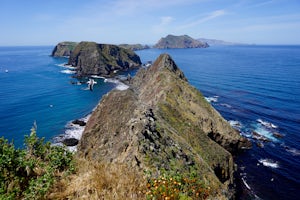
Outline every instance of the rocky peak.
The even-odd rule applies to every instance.
[[[151,72],[156,71],[166,69],[175,74],[181,79],[187,81],[183,73],[178,67],[174,61],[169,54],[161,54],[156,60],[153,64],[150,69]]]

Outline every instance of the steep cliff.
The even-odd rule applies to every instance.
[[[57,44],[54,48],[52,52],[51,56],[58,57],[66,57],[70,56],[75,47],[78,43],[74,42],[61,42]]]
[[[154,46],[154,48],[164,49],[173,48],[205,48],[210,46],[206,43],[204,43],[194,39],[187,35],[177,36],[171,35],[169,35],[165,37],[160,39]]]
[[[139,56],[135,54],[132,50],[121,48],[115,45],[103,44],[98,44],[94,42],[80,42],[75,48],[72,53],[69,59],[68,64],[69,64],[77,68],[77,75],[80,76],[95,75],[108,76],[112,75],[115,70],[127,70],[131,68],[140,67],[141,63]]]
[[[140,70],[130,83],[130,88],[124,91],[113,90],[103,98],[88,122],[79,145],[78,157],[91,163],[95,162],[104,164],[111,163],[119,165],[125,165],[132,169],[149,174],[154,178],[166,173],[170,174],[174,173],[189,177],[193,174],[197,179],[202,181],[209,190],[210,197],[221,199],[231,198],[232,194],[228,188],[233,182],[234,162],[231,154],[242,148],[247,148],[251,145],[248,140],[241,137],[204,98],[200,92],[189,84],[183,73],[177,66],[170,56],[162,53],[150,68]]]

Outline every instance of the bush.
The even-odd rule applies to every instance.
[[[160,178],[149,179],[147,186],[148,190],[146,194],[147,199],[162,200],[179,200],[206,199],[209,195],[209,188],[206,188],[202,181],[196,178],[190,178],[192,177],[186,178],[179,174],[174,174],[172,175],[165,175],[158,177]]]
[[[43,199],[43,198],[57,178],[68,174],[74,172],[73,154],[62,147],[55,146],[51,146],[50,142],[44,142],[44,138],[38,138],[36,134],[36,128],[32,127],[30,136],[25,136],[25,149],[19,149],[15,148],[14,144],[6,139],[0,137],[0,199]]]

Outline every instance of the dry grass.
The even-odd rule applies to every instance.
[[[63,179],[56,183],[50,194],[48,195],[48,199],[86,199],[90,200],[101,199],[145,199],[146,185],[146,180],[143,176],[143,173],[138,171],[123,164],[117,164],[113,163],[107,164],[98,164],[81,159],[77,163],[78,170],[76,174],[64,179]]]

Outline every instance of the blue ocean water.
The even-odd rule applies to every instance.
[[[253,142],[253,148],[240,154],[236,160],[238,164],[238,173],[244,193],[240,194],[240,199],[297,199],[300,195],[300,85],[300,46],[215,46],[203,49],[170,49],[166,50],[152,49],[137,51],[143,62],[153,61],[162,53],[169,53],[188,78],[189,82],[201,91],[218,111],[236,128]],[[102,79],[98,79],[93,92],[86,90],[85,80],[78,80],[72,77],[72,71],[60,64],[67,63],[67,58],[53,58],[49,56],[53,47],[0,47],[0,135],[12,140],[21,147],[24,134],[28,134],[35,120],[38,127],[38,135],[50,140],[56,136],[64,133],[67,124],[72,120],[86,116],[97,104],[102,96],[112,89],[116,87],[116,83],[106,82]]]
[[[72,77],[72,70],[62,67],[62,64],[67,62],[67,58],[54,58],[49,56],[54,47],[0,47],[0,80],[1,84],[0,91],[0,134],[9,140],[13,139],[16,146],[22,146],[24,135],[28,135],[35,121],[37,125],[38,135],[48,140],[52,140],[54,136],[64,133],[66,125],[69,121],[83,117],[91,112],[103,95],[115,87],[113,83],[104,83],[103,79],[98,79],[93,92],[86,90],[87,86],[86,84],[79,85],[71,83],[78,81]]]

